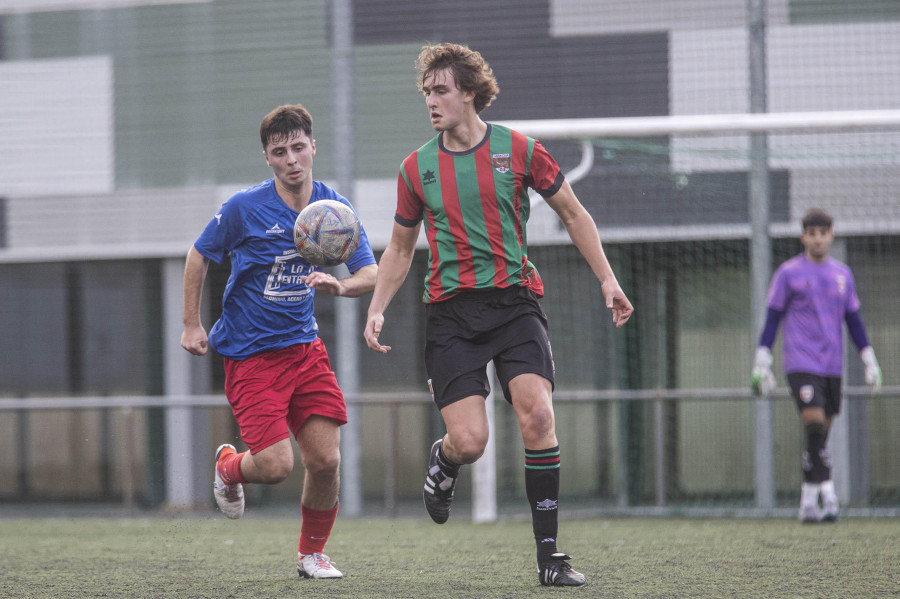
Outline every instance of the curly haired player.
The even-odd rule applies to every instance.
[[[456,43],[424,46],[417,60],[419,83],[436,136],[404,160],[398,178],[398,201],[391,240],[382,257],[364,334],[369,348],[384,353],[391,347],[379,344],[386,308],[408,274],[422,221],[430,249],[423,301],[427,307],[425,361],[436,405],[440,410],[448,433],[431,446],[423,496],[428,515],[438,524],[447,521],[460,465],[474,463],[482,454],[488,440],[488,422],[484,399],[490,391],[485,366],[493,360],[505,397],[517,414],[525,449],[525,488],[531,508],[540,584],[550,586],[581,586],[586,578],[569,565],[569,557],[557,549],[560,449],[556,435],[552,399],[554,368],[546,317],[538,301],[543,294],[542,280],[528,258],[525,229],[530,209],[527,187],[535,189],[556,212],[597,278],[616,327],[624,325],[634,310],[619,285],[603,251],[595,225],[552,158],[539,142],[508,128],[484,122],[479,115],[499,92],[493,73],[480,54]]]

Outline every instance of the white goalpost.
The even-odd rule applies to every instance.
[[[606,118],[588,118],[498,121],[497,123],[538,139],[578,139],[596,137],[645,137],[684,134],[755,133],[821,131],[847,131],[900,127],[900,110],[861,110],[806,112],[715,114]]]

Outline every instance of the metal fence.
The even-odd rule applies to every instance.
[[[774,506],[759,506],[755,469],[754,398],[743,388],[618,391],[562,391],[555,394],[558,433],[563,451],[563,501],[576,512],[597,514],[780,515],[794,514],[800,483],[801,428],[793,404],[782,388],[772,400],[776,417],[772,480],[776,494]],[[209,488],[210,447],[191,455],[163,456],[147,434],[159,412],[180,414],[192,410],[216,432],[234,428],[223,395],[41,398],[0,399],[9,472],[0,499],[5,505],[49,501],[118,503],[130,509],[170,507],[160,490],[172,482],[164,480],[184,472],[194,473],[202,487]],[[361,488],[367,513],[396,517],[420,500],[423,459],[432,436],[443,431],[427,395],[414,393],[373,393],[347,397],[361,422],[363,456],[360,480],[344,480],[344,489]],[[846,387],[842,415],[837,419],[829,442],[835,462],[835,479],[842,501],[852,515],[894,515],[900,513],[900,480],[894,458],[900,443],[892,433],[900,417],[900,386],[890,386],[873,398],[866,387]],[[515,513],[525,510],[522,474],[523,454],[515,417],[503,401],[494,409],[498,513]],[[290,483],[274,487],[248,486],[248,503],[259,508],[296,500],[300,486]],[[472,491],[471,475],[462,475],[458,490],[460,510],[466,510]],[[53,418],[86,435],[85,439],[53,434]],[[29,434],[29,423],[39,421],[41,434]]]

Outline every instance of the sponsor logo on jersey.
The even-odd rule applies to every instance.
[[[812,385],[805,385],[800,388],[799,393],[800,399],[805,403],[809,403],[813,399],[814,395],[814,389]]]
[[[536,507],[538,511],[551,511],[557,509],[558,504],[557,500],[545,499],[537,503]]]
[[[217,227],[221,222],[222,214],[220,213],[215,215],[215,218],[217,222]]]
[[[316,269],[299,260],[300,256],[294,247],[280,256],[276,256],[268,276],[263,294],[264,299],[275,302],[299,302],[308,298],[311,291],[302,278]]]
[[[510,169],[510,154],[492,154],[492,165],[495,170],[500,173],[507,173]]]
[[[428,170],[421,174],[423,186],[431,184],[436,182],[436,177],[434,171]]]
[[[272,228],[266,230],[266,234],[270,235],[274,234],[275,235],[279,235],[284,233],[285,229],[281,228],[278,223],[275,223],[272,227]]]

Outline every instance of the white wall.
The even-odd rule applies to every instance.
[[[0,196],[69,194],[76,193],[109,192],[114,188],[113,69],[112,60],[105,56],[81,58],[0,62],[0,129]]]

